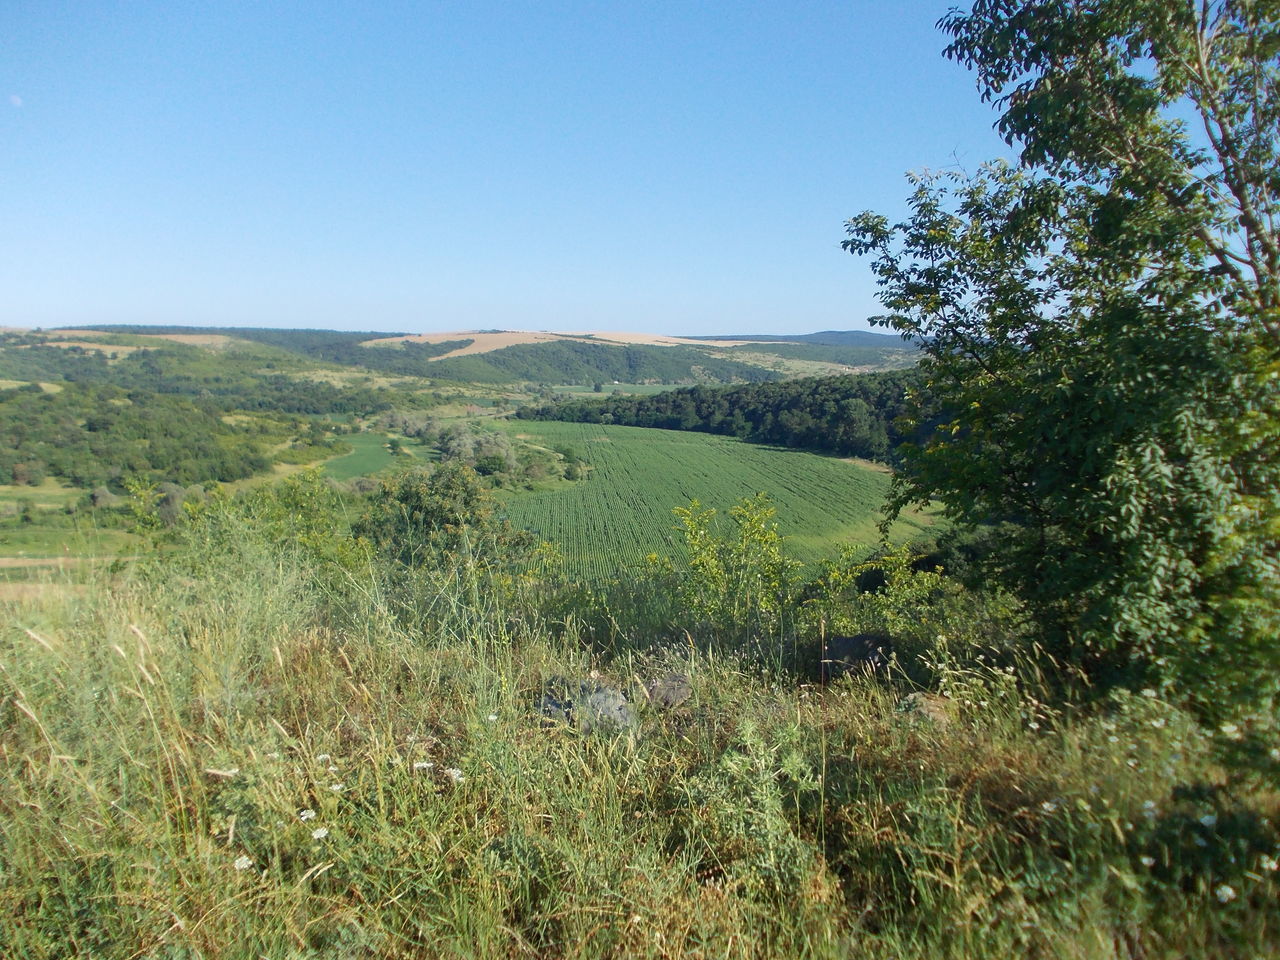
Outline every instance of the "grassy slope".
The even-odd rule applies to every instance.
[[[951,672],[958,719],[941,727],[902,714],[892,685],[866,681],[816,688],[762,672],[694,636],[674,649],[638,648],[592,657],[572,628],[554,634],[530,595],[467,584],[461,570],[426,572],[390,593],[391,582],[356,564],[334,579],[299,554],[296,536],[269,543],[257,518],[213,526],[193,542],[74,597],[46,594],[0,605],[0,955],[35,959],[144,957],[633,958],[691,957],[1152,960],[1273,956],[1280,943],[1273,794],[1203,789],[1220,780],[1186,719],[1155,698],[1134,697],[1103,717],[1056,715],[982,665]],[[674,668],[690,677],[692,700],[669,714],[641,707],[635,736],[587,735],[540,719],[535,704],[550,675],[585,677],[593,667],[618,686]],[[930,624],[938,633],[989,628],[944,615]]]
[[[613,575],[623,561],[635,561],[652,551],[673,549],[673,507],[686,506],[692,498],[723,512],[744,497],[766,491],[777,509],[780,528],[788,537],[788,551],[805,562],[836,553],[843,543],[858,543],[870,548],[878,539],[876,525],[889,481],[885,474],[829,457],[744,443],[735,439],[692,433],[642,428],[551,422],[519,421],[506,426],[512,433],[548,447],[568,446],[576,450],[591,467],[585,479],[572,485],[511,497],[506,506],[512,521],[562,546],[572,571],[589,575]],[[920,528],[922,518],[912,517],[900,526],[902,536]]]

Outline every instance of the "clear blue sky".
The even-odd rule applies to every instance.
[[[132,322],[429,331],[481,328],[641,330],[665,333],[802,332],[862,328],[876,307],[867,266],[839,250],[844,220],[863,209],[902,213],[906,170],[979,162],[1006,153],[968,73],[940,56],[945,39],[934,25],[948,3],[800,0],[768,2],[485,0],[284,3],[277,0],[8,0],[0,13],[0,324],[20,327]]]

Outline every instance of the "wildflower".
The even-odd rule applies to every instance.
[[[331,761],[331,755],[327,753],[317,754],[316,758],[317,762],[322,763],[327,763]]]
[[[332,783],[329,788],[332,792],[339,793],[345,789],[345,785],[342,783]]]
[[[1119,737],[1113,734],[1108,737],[1108,742],[1113,744],[1119,742]]]
[[[313,839],[320,840],[328,836],[329,830],[324,827],[319,827],[312,831],[312,835]]]
[[[446,768],[444,772],[456,783],[460,783],[464,780],[464,776],[461,770],[456,768]]]
[[[1154,698],[1157,696],[1157,692],[1152,688],[1144,688],[1141,692],[1142,696],[1149,698]]]
[[[1259,868],[1271,872],[1275,872],[1280,866],[1280,862],[1274,857],[1262,855],[1259,861]]]
[[[1153,800],[1148,800],[1143,803],[1143,816],[1149,819],[1154,818],[1156,809],[1156,804]]]
[[[1220,902],[1225,904],[1235,899],[1236,895],[1236,891],[1229,885],[1224,883],[1216,887],[1214,891],[1215,895]]]
[[[1220,732],[1229,739],[1236,740],[1242,739],[1242,735],[1239,728],[1236,724],[1228,722],[1222,724],[1219,728]]]
[[[497,714],[490,714],[486,717],[488,722],[495,722],[499,719]]]
[[[1052,813],[1056,811],[1059,805],[1054,801],[1044,801],[1041,805],[1042,810],[1047,813]]]
[[[246,855],[240,855],[234,862],[233,866],[238,871],[242,871],[250,868],[253,863],[252,859]]]
[[[1217,822],[1217,818],[1215,814],[1207,814],[1199,818],[1199,823],[1206,828],[1212,828],[1216,826]]]
[[[1154,866],[1156,862],[1154,858],[1148,855],[1144,855],[1140,857],[1140,861],[1145,867],[1150,868]]]
[[[300,811],[298,815],[300,820],[307,821],[314,819],[316,815],[315,811],[308,808]]]
[[[419,771],[430,769],[434,767],[434,763],[429,761],[416,761],[413,765],[414,770]]]
[[[338,772],[338,767],[334,765],[330,765],[327,769],[329,773],[334,773]]]
[[[1156,718],[1150,722],[1152,727],[1159,729],[1165,727],[1166,723],[1166,719],[1162,717],[1163,718]]]

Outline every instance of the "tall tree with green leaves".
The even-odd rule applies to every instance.
[[[962,525],[1003,523],[1010,532],[995,572],[1032,604],[1067,656],[1138,680],[1174,684],[1214,723],[1274,715],[1280,664],[1280,239],[1280,3],[1173,0],[978,0],[968,12],[954,11],[939,23],[952,40],[945,53],[976,71],[980,93],[1000,110],[997,127],[1021,156],[968,173],[914,175],[910,217],[898,224],[868,212],[849,221],[846,250],[871,257],[888,314],[878,320],[920,344],[927,386],[914,414],[940,423],[931,440],[905,450],[893,506],[937,498]]]

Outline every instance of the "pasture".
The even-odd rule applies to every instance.
[[[352,452],[324,462],[321,473],[336,480],[349,480],[357,477],[377,474],[395,465],[407,466],[414,463],[414,455],[426,453],[416,441],[402,440],[403,448],[409,457],[397,457],[388,450],[389,435],[369,432],[344,435],[342,439],[354,448]]]
[[[620,426],[519,420],[504,425],[512,434],[532,445],[573,448],[589,467],[583,480],[553,488],[509,495],[504,503],[510,521],[559,546],[571,573],[586,577],[615,576],[622,566],[652,553],[679,553],[681,544],[672,510],[694,499],[723,513],[741,499],[764,491],[776,507],[779,529],[792,556],[808,563],[834,554],[848,544],[871,550],[878,541],[877,525],[890,478],[884,472],[830,457],[752,444],[708,434]],[[895,539],[909,539],[931,523],[929,516],[913,515],[897,524]]]

